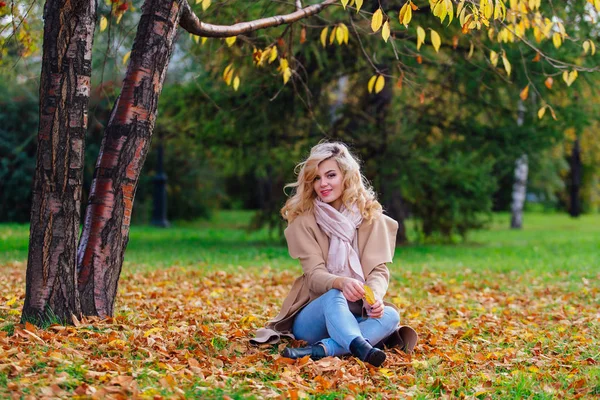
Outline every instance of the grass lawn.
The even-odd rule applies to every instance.
[[[509,215],[496,214],[489,230],[473,232],[467,242],[453,245],[414,244],[397,248],[388,299],[400,309],[402,323],[412,325],[422,337],[413,356],[390,349],[384,368],[376,369],[350,358],[289,362],[277,355],[278,347],[252,348],[246,342],[253,331],[274,316],[293,280],[301,271],[297,262],[289,258],[284,244],[270,237],[267,231],[248,233],[243,229],[251,215],[246,212],[222,212],[209,221],[179,224],[167,230],[145,227],[132,227],[114,319],[76,327],[53,327],[43,330],[17,324],[24,296],[24,271],[27,254],[28,226],[12,224],[0,225],[0,378],[0,396],[62,397],[76,394],[84,397],[139,396],[226,398],[266,397],[361,398],[436,398],[440,396],[482,398],[568,398],[600,396],[600,215],[584,216],[576,220],[557,214],[525,214],[525,230],[508,230]]]

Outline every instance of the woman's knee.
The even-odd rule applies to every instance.
[[[382,318],[382,321],[389,332],[393,332],[399,326],[400,318],[398,312],[394,308],[390,306],[386,306],[384,309],[384,314]]]
[[[345,301],[345,299],[342,292],[340,290],[336,289],[331,289],[321,296],[329,300],[341,299]]]

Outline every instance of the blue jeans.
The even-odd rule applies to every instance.
[[[389,306],[385,307],[383,316],[379,319],[371,318],[363,318],[352,313],[349,309],[347,301],[342,292],[336,289],[332,289],[310,303],[298,313],[295,318],[292,330],[296,339],[307,341],[310,345],[319,343],[323,345],[328,356],[338,356],[350,353],[349,347],[351,342],[357,337],[362,337],[374,345],[392,333],[398,328],[399,316],[396,310]]]

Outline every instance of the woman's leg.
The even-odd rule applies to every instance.
[[[310,345],[319,342],[324,345],[327,356],[335,356],[349,353],[349,347],[351,342],[357,337],[361,336],[361,331],[355,316],[351,312],[348,307],[347,301],[341,292],[336,289],[332,289],[315,300],[307,306],[296,316],[293,327],[294,336],[298,339],[307,341]]]
[[[363,337],[370,342],[373,346],[394,332],[398,328],[399,322],[399,316],[397,311],[393,307],[385,306],[383,316],[380,318],[368,318],[361,321],[359,323],[360,330]]]
[[[396,310],[389,306],[384,307],[384,315],[379,319],[371,318],[364,319],[355,316],[358,320],[358,325],[362,337],[368,341],[372,345],[374,345],[394,332],[394,330],[398,329],[399,320],[399,316]],[[349,347],[340,346],[333,338],[320,340],[326,346],[327,355],[334,356],[339,356],[349,354]]]
[[[389,335],[398,328],[399,316],[396,310],[388,305],[384,309],[384,314],[380,319],[368,318],[358,323],[357,318],[349,310],[346,299],[339,290],[332,289],[308,305],[296,316],[293,327],[294,336],[298,339],[307,341],[311,345],[320,342],[325,348],[326,356],[339,356],[351,353],[349,347],[351,342],[357,337],[362,337],[374,345]]]

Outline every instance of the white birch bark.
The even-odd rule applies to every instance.
[[[512,195],[511,212],[512,212],[511,223],[511,229],[521,229],[523,221],[523,212],[526,195],[528,172],[528,158],[527,154],[522,154],[515,162],[514,179]],[[519,128],[523,125],[525,113],[525,107],[522,101],[519,100],[517,124]]]

